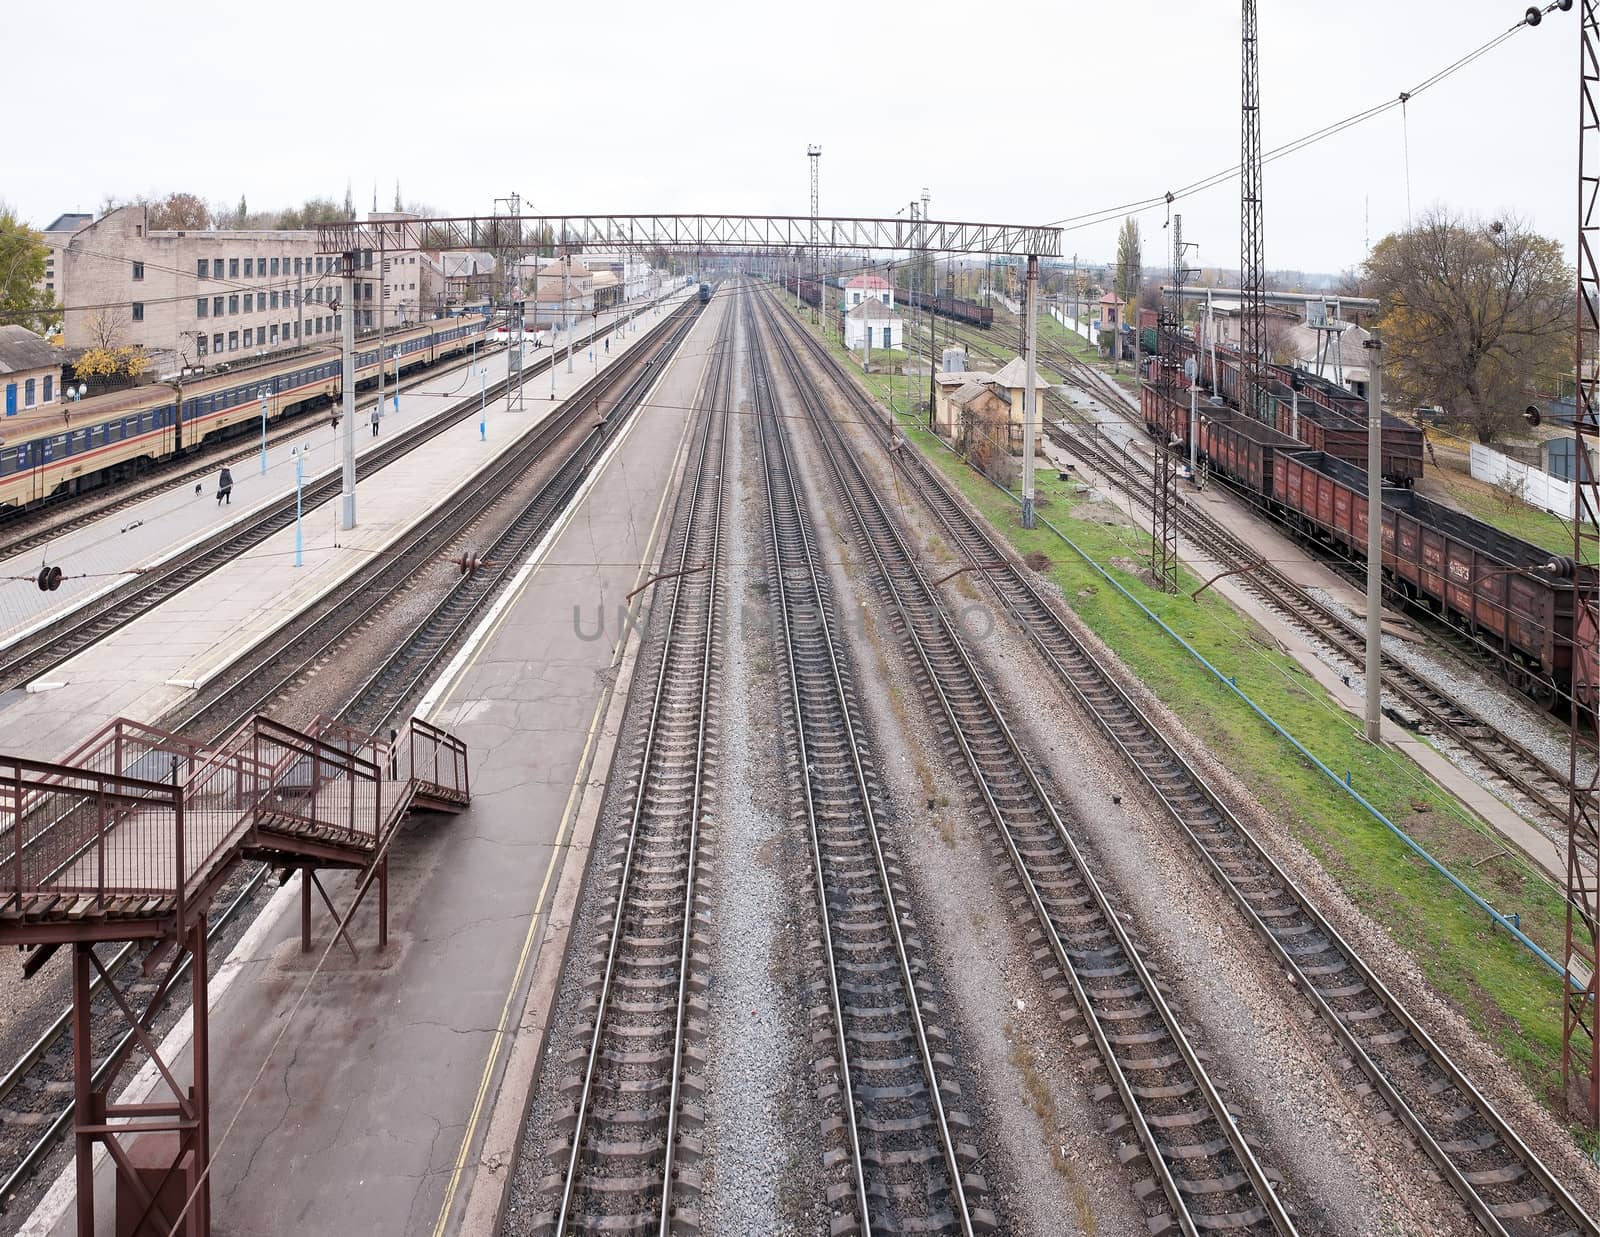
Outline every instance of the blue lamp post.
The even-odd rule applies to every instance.
[[[261,433],[260,472],[264,477],[268,470],[267,439],[268,401],[269,387],[261,387],[259,391],[261,418]]]

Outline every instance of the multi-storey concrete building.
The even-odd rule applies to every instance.
[[[64,273],[64,250],[76,233],[93,222],[93,214],[81,213],[66,213],[57,217],[42,233],[49,250],[40,287],[54,297],[57,303],[65,303]]]
[[[142,345],[162,372],[182,364],[210,364],[308,343],[327,342],[340,328],[340,315],[333,310],[340,290],[336,259],[316,253],[313,231],[233,230],[149,230],[146,207],[122,207],[75,231],[62,250],[58,270],[65,293],[65,344],[69,350],[99,345]],[[356,287],[358,326],[376,326],[376,273],[365,263]]]

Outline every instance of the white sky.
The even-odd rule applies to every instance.
[[[1149,196],[1234,165],[1239,156],[1237,0],[1074,0],[896,5],[606,2],[452,6],[414,1],[235,4],[77,0],[66,29],[52,5],[5,5],[9,59],[8,110],[0,198],[37,226],[66,210],[94,210],[104,196],[184,190],[261,209],[354,190],[358,210],[391,204],[397,177],[404,195],[452,213],[489,213],[493,197],[516,191],[541,212],[808,212],[807,143],[822,144],[822,213],[890,215],[927,185],[935,218],[1039,224]],[[1575,211],[1577,12],[1554,13],[1409,105],[1412,209],[1438,203],[1490,216],[1513,210],[1572,249]],[[1260,0],[1263,125],[1267,149],[1400,93],[1519,20],[1526,0]],[[1368,209],[1373,240],[1404,224],[1408,207],[1398,110],[1266,167],[1267,266],[1333,272],[1363,259]],[[1180,203],[1200,264],[1236,266],[1239,245],[1236,180]],[[1066,253],[1111,257],[1116,221],[1066,234]],[[1161,210],[1143,215],[1146,264],[1165,265]]]

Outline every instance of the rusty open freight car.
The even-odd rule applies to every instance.
[[[1506,677],[1513,685],[1548,707],[1572,689],[1574,678],[1574,576],[1587,582],[1594,567],[1575,568],[1569,560],[1405,489],[1386,487],[1383,491],[1382,561],[1387,580],[1403,595],[1499,652]],[[1274,456],[1275,499],[1303,532],[1359,558],[1366,554],[1368,504],[1365,471],[1322,451],[1279,452]],[[1597,682],[1592,643],[1585,645],[1576,680],[1585,684]]]

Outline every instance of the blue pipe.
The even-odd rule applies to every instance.
[[[1264,710],[1227,675],[1222,672],[1096,561],[1080,546],[1047,518],[1036,514],[1036,519],[1076,553],[1082,560],[1154,622],[1312,764],[1411,850],[1460,891],[1556,975],[1566,977],[1566,969],[1520,929],[1519,923],[1502,914],[1461,880],[1351,785],[1337,774]],[[999,482],[984,478],[1021,507],[1021,497]],[[1583,986],[1568,977],[1572,991],[1584,991]]]

